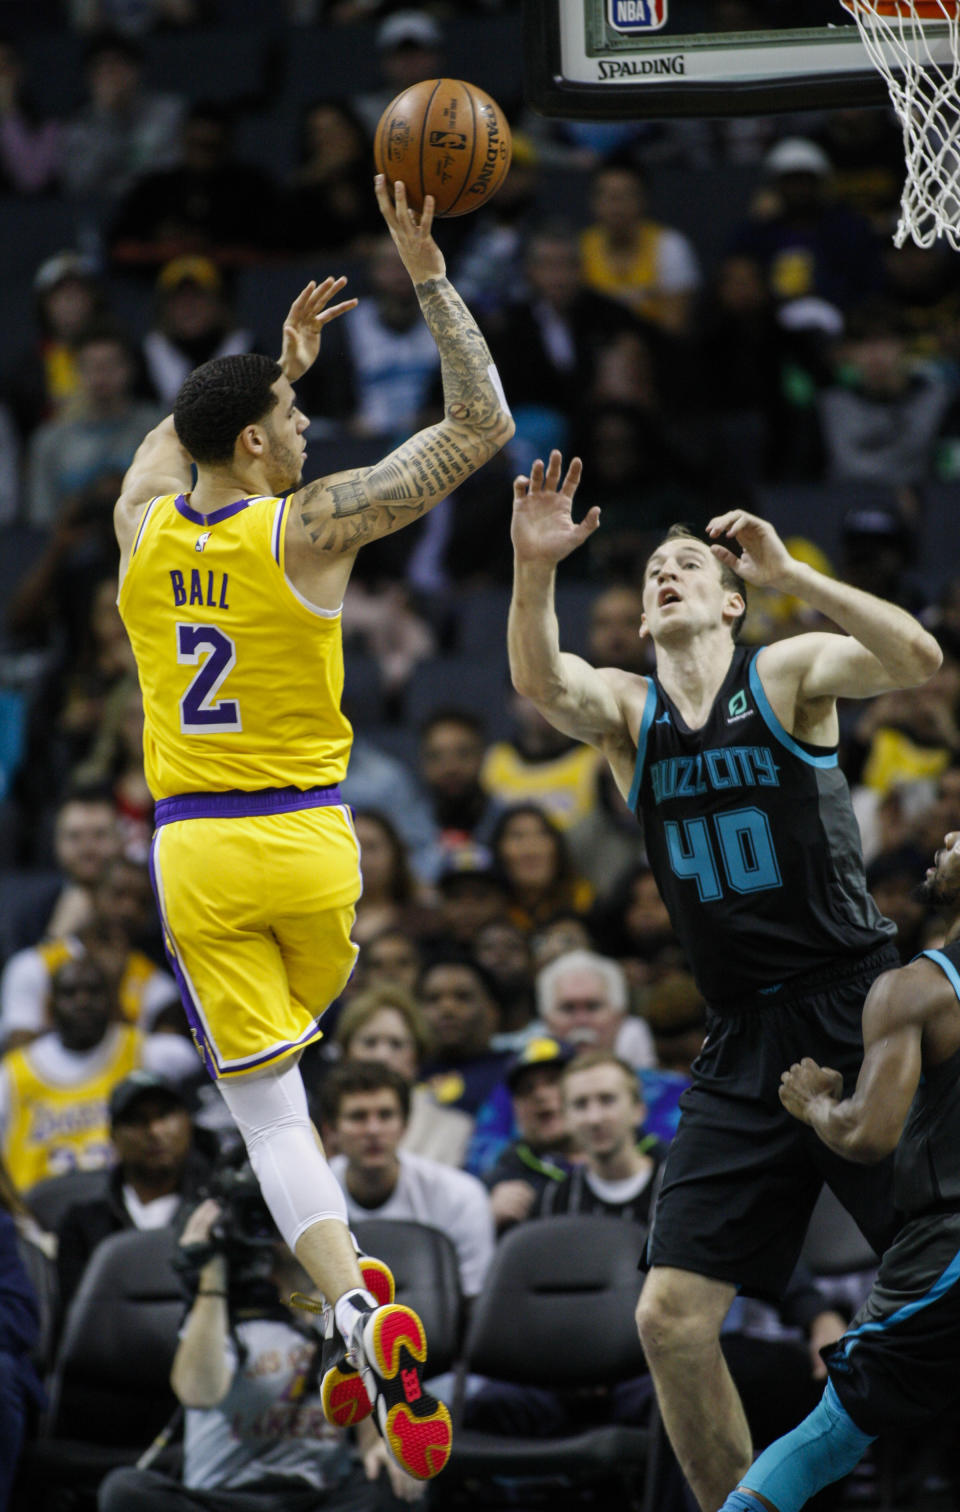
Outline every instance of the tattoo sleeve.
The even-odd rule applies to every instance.
[[[416,434],[371,468],[360,469],[309,485],[300,492],[302,524],[316,549],[336,554],[351,554],[366,542],[396,531],[419,517],[454,490],[503,446],[514,430],[486,343],[470,312],[447,279],[437,277],[415,286],[423,314],[440,354],[445,420]]]

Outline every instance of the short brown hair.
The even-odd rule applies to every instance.
[[[612,1051],[600,1049],[590,1049],[574,1057],[563,1069],[562,1080],[564,1084],[575,1074],[601,1066],[610,1065],[622,1071],[626,1082],[632,1091],[638,1104],[643,1105],[643,1097],[636,1071],[629,1063]]]
[[[678,522],[671,525],[656,547],[651,552],[643,568],[642,581],[646,576],[646,571],[650,558],[661,545],[668,541],[683,538],[689,538],[703,542],[703,537],[685,523]],[[728,565],[715,558],[719,567],[721,582],[727,591],[737,593],[743,598],[746,607],[747,590],[745,580]],[[733,623],[731,629],[733,641],[738,640],[746,615],[746,608]]]
[[[350,1096],[371,1093],[386,1089],[395,1092],[405,1123],[410,1117],[410,1087],[406,1080],[392,1068],[378,1061],[351,1061],[336,1067],[327,1075],[321,1087],[320,1098],[323,1122],[334,1126],[338,1120],[344,1099]]]
[[[382,1010],[393,1010],[403,1019],[413,1039],[418,1062],[424,1060],[433,1048],[433,1038],[419,1006],[411,994],[399,984],[385,984],[364,990],[351,999],[341,1014],[337,1026],[335,1038],[345,1057],[349,1057],[351,1040]]]

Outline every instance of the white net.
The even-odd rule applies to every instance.
[[[889,87],[892,103],[903,130],[907,175],[901,201],[901,217],[893,240],[899,248],[910,236],[919,246],[928,247],[941,236],[960,251],[960,11],[957,0],[841,0],[856,19],[865,48]]]

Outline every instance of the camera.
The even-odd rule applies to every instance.
[[[282,1242],[272,1217],[264,1201],[252,1168],[246,1164],[223,1164],[216,1168],[200,1193],[200,1200],[208,1198],[218,1202],[220,1212],[206,1241],[181,1247],[174,1264],[184,1277],[191,1290],[195,1290],[200,1269],[215,1255],[222,1255],[227,1263],[228,1287],[232,1296],[256,1283],[266,1282],[273,1271],[277,1246]]]

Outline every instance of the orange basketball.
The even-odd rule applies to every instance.
[[[419,82],[400,93],[385,110],[376,128],[374,154],[377,171],[385,174],[390,185],[399,179],[405,184],[409,206],[419,211],[427,194],[434,195],[437,216],[461,216],[486,203],[504,180],[511,161],[511,132],[501,109],[485,91],[467,82],[453,79],[433,79]]]

